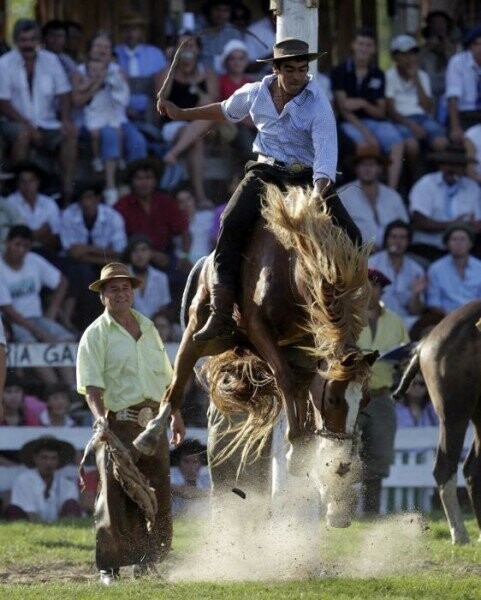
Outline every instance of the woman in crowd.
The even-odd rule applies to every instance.
[[[419,371],[416,375],[406,393],[404,398],[395,404],[397,423],[397,427],[411,427],[434,426],[438,426],[438,420],[428,394],[422,374]]]

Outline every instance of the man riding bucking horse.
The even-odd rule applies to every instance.
[[[273,63],[273,74],[265,77],[260,81],[244,85],[225,101],[183,110],[160,96],[157,105],[159,112],[175,120],[202,120],[239,122],[250,116],[258,131],[252,150],[258,155],[257,160],[247,162],[245,175],[232,196],[223,214],[221,228],[214,255],[215,277],[210,300],[211,314],[205,326],[193,336],[195,341],[206,341],[217,337],[228,338],[233,334],[236,325],[232,315],[238,281],[242,251],[256,222],[260,216],[261,200],[265,183],[273,183],[283,190],[289,185],[305,187],[314,185],[316,190],[325,200],[333,221],[337,226],[342,227],[354,242],[361,243],[361,235],[333,189],[337,164],[337,142],[336,123],[329,101],[308,71],[308,63],[319,57],[321,53],[310,53],[307,42],[293,38],[287,38],[274,45],[272,58],[260,60]]]

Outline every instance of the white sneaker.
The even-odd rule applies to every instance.
[[[103,197],[105,201],[105,203],[109,206],[113,206],[117,201],[119,197],[118,190],[115,188],[108,188],[103,191]]]
[[[104,170],[104,166],[103,162],[101,158],[94,158],[91,163],[93,171],[97,173],[103,172]]]

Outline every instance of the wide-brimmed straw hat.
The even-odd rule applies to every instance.
[[[354,167],[363,160],[368,159],[374,159],[382,166],[386,166],[390,164],[390,160],[388,156],[382,154],[377,148],[373,147],[364,147],[356,152],[356,154],[347,159],[349,164]]]
[[[449,145],[444,150],[431,153],[427,155],[427,159],[438,164],[448,164],[465,166],[478,161],[476,159],[469,157],[464,147],[460,146]]]
[[[89,285],[89,290],[96,292],[100,292],[103,285],[107,282],[117,278],[128,278],[131,282],[133,288],[138,288],[141,284],[140,280],[132,275],[126,264],[114,262],[115,263],[110,263],[104,266],[101,271],[100,278]]]
[[[54,451],[58,453],[59,459],[59,468],[64,466],[69,463],[73,462],[75,457],[75,448],[69,443],[58,439],[53,436],[47,435],[27,442],[20,450],[20,460],[26,465],[32,469],[34,466],[34,456],[43,450]]]
[[[277,43],[273,46],[273,56],[265,59],[257,59],[257,62],[273,62],[274,60],[287,59],[306,57],[309,62],[327,53],[325,52],[309,52],[309,45],[302,40],[295,38],[287,38]]]

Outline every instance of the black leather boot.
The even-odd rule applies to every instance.
[[[211,314],[203,328],[193,336],[194,341],[206,341],[216,338],[226,339],[232,337],[236,328],[236,324],[232,316],[235,296],[235,291],[233,286],[222,284],[215,284],[210,294],[210,304]]]

